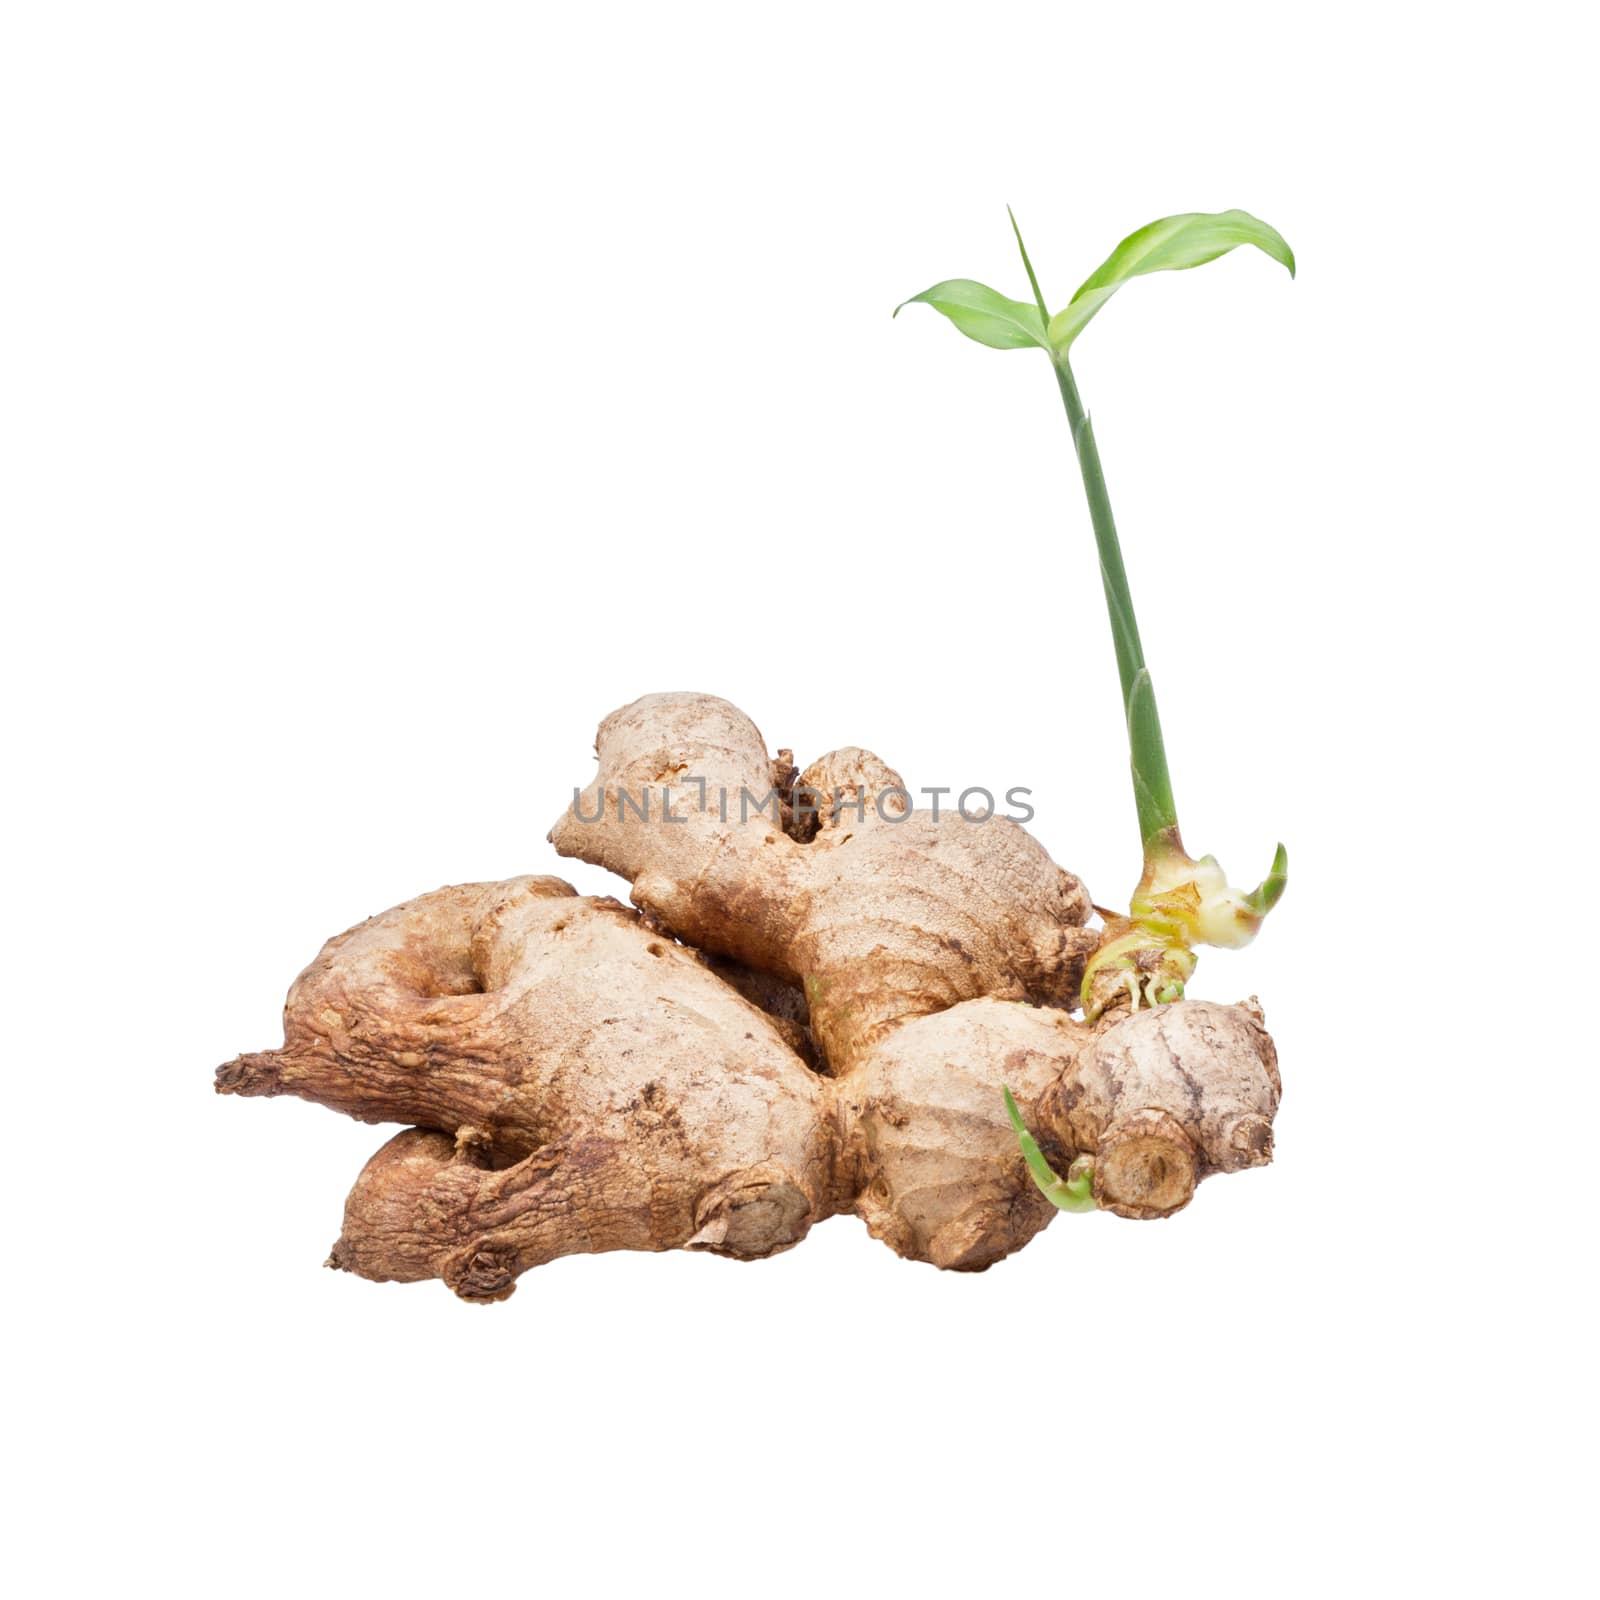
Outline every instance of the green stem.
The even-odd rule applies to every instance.
[[[1153,687],[1144,659],[1126,572],[1091,422],[1084,409],[1064,350],[1051,358],[1071,428],[1098,548],[1104,590],[1112,629],[1130,748],[1130,767],[1146,864],[1175,850],[1181,852],[1175,807]],[[1049,328],[1050,314],[1013,212],[1006,208],[1043,327]]]
[[[1132,758],[1132,774],[1143,844],[1148,857],[1153,843],[1177,829],[1177,816],[1153,692],[1145,663],[1128,580],[1091,420],[1085,411],[1066,355],[1057,355],[1052,362],[1072,432],[1098,550],[1103,585],[1113,637]]]
[[[1111,620],[1125,712],[1131,697],[1133,677],[1145,664],[1118,535],[1090,419],[1084,409],[1067,359],[1061,356],[1052,362],[1072,432],[1098,549],[1104,591]]]

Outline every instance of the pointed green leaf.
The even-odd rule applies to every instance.
[[[1043,319],[1035,306],[1010,299],[974,280],[957,279],[941,282],[895,307],[895,316],[905,304],[925,303],[940,312],[968,337],[993,349],[1039,348],[1050,350]]]
[[[1050,317],[1037,276],[1034,270],[1014,214],[1008,204],[1007,212],[1030,285],[1036,305],[1042,319],[1047,323]]]
[[[1148,668],[1140,667],[1134,676],[1128,698],[1127,715],[1132,775],[1142,841],[1147,844],[1163,830],[1177,827],[1177,817],[1153,687]]]
[[[1275,229],[1244,211],[1232,210],[1220,213],[1188,213],[1160,219],[1127,236],[1075,293],[1070,304],[1049,320],[1049,339],[1054,351],[1063,354],[1116,290],[1130,278],[1158,271],[1191,269],[1216,259],[1241,245],[1254,245],[1295,274],[1295,260],[1289,245]]]

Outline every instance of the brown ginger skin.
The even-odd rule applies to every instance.
[[[692,943],[804,985],[819,1053],[839,1079],[883,1083],[883,1061],[894,1061],[891,1079],[922,1082],[928,1107],[976,1072],[981,1119],[993,1117],[994,1062],[1020,1081],[1042,1024],[1029,1020],[1014,1046],[1012,1013],[976,1007],[982,998],[1071,1009],[1077,1002],[1084,961],[1102,937],[1083,927],[1093,909],[1085,889],[1017,825],[911,810],[900,775],[872,752],[853,747],[832,751],[803,772],[794,792],[815,796],[821,823],[815,830],[745,814],[769,773],[791,769],[788,751],[772,762],[758,728],[739,709],[712,695],[650,694],[608,715],[597,733],[598,774],[550,833],[555,848],[630,878],[634,902]],[[1131,1072],[1107,1044],[1092,1056],[1092,1082],[1072,1089],[1068,1130],[1054,1133],[1059,1148],[1098,1154],[1097,1199],[1127,1216],[1164,1216],[1185,1203],[1202,1173],[1242,1165],[1218,1144],[1214,1123],[1244,1115],[1225,1070],[1191,1089],[1167,1073]],[[1172,1058],[1233,1060],[1249,1086],[1251,1148],[1266,1160],[1276,1099],[1260,1105],[1263,1042],[1274,1086],[1275,1059],[1259,1021],[1227,1026],[1218,1008],[1183,1009],[1188,1026],[1136,1023],[1139,1062],[1170,1046]],[[955,1250],[953,1233],[937,1249],[925,1224],[875,1210],[870,1190],[861,1207],[885,1237],[914,1241],[935,1260]],[[941,1154],[961,1150],[973,1131],[963,1124],[934,1129]],[[1101,1018],[1107,1028],[1127,1013],[1121,997]],[[657,796],[655,817],[640,814],[647,791]],[[943,1059],[931,1073],[920,1065],[935,1054]],[[1026,1104],[1027,1082],[1009,1085]],[[1169,1101],[1188,1095],[1181,1116]],[[1057,1013],[1048,1026],[1073,1027]]]
[[[510,1273],[577,1251],[695,1246],[751,1257],[787,1247],[831,1207],[833,1144],[822,1111],[821,1087],[768,1018],[685,949],[663,938],[614,901],[582,898],[557,878],[525,878],[440,890],[382,914],[330,942],[290,991],[282,1049],[240,1058],[218,1070],[219,1091],[247,1095],[295,1094],[369,1121],[412,1121],[428,1131],[393,1140],[363,1174],[350,1203],[361,1219],[335,1249],[335,1263],[377,1278],[443,1277],[468,1298],[485,1296],[491,1259]]]
[[[950,1268],[981,1269],[1025,1243],[1055,1216],[1028,1176],[997,1090],[1002,1079],[1014,1089],[1040,1142],[1063,1166],[1079,1151],[1097,1156],[1097,1199],[1125,1216],[1162,1216],[1184,1205],[1201,1175],[1266,1160],[1278,1090],[1271,1046],[1255,1012],[1191,1001],[1092,1030],[1059,1011],[985,997],[890,1028],[844,1079],[819,1077],[788,1047],[778,1024],[700,961],[615,902],[580,898],[560,880],[536,878],[442,890],[385,913],[331,941],[290,992],[282,1050],[243,1057],[218,1070],[218,1089],[244,1095],[299,1094],[366,1120],[414,1120],[424,1125],[392,1138],[366,1166],[351,1194],[331,1263],[374,1279],[442,1278],[465,1299],[504,1299],[519,1272],[569,1253],[689,1247],[750,1259],[787,1248],[823,1217],[853,1210],[899,1254]]]
[[[841,1127],[867,1150],[854,1208],[873,1232],[903,1255],[948,1267],[984,1267],[1024,1244],[1056,1214],[1016,1162],[1017,1146],[998,1088],[1009,1086],[1041,1147],[1063,1174],[1079,1154],[1094,1158],[1096,1203],[1118,1215],[1142,1219],[1171,1215],[1188,1203],[1200,1178],[1270,1161],[1272,1122],[1280,1096],[1275,1052],[1256,1008],[1190,1000],[1087,1027],[1059,1011],[984,998],[906,1024],[888,1034],[855,1073],[832,1088]]]
[[[1188,1001],[1087,1026],[1068,1015],[1094,935],[1085,889],[1014,824],[914,812],[894,770],[861,748],[836,749],[796,779],[788,751],[771,760],[753,723],[729,703],[699,694],[648,695],[604,720],[596,780],[551,833],[557,848],[630,877],[638,913],[546,877],[461,886],[419,897],[333,939],[290,990],[282,1049],[240,1057],[217,1072],[222,1093],[300,1095],[364,1120],[414,1123],[370,1160],[353,1189],[331,1263],[377,1280],[440,1277],[468,1300],[504,1299],[520,1271],[572,1252],[686,1247],[753,1259],[794,1245],[817,1220],[852,1210],[901,1256],[978,1270],[1023,1245],[1056,1214],[1029,1177],[999,1091],[1009,1085],[1035,1138],[1060,1171],[1080,1155],[1094,1159],[1096,1201],[1122,1216],[1151,1219],[1181,1209],[1202,1177],[1268,1161],[1279,1089],[1274,1052],[1257,1009]]]
[[[597,736],[598,773],[549,834],[558,852],[614,871],[631,882],[633,902],[685,942],[803,986],[818,1049],[831,1071],[842,1076],[885,1029],[984,996],[1070,1006],[1098,936],[1084,927],[1093,909],[1083,885],[1016,824],[999,818],[980,823],[912,808],[899,775],[870,752],[851,747],[826,755],[801,774],[798,790],[822,797],[815,837],[803,843],[785,828],[775,806],[754,810],[772,791],[775,765],[755,724],[729,702],[701,693],[648,694],[604,718]]]
[[[1255,1000],[1232,1006],[1187,1000],[1122,1016],[1096,1029],[1092,1041],[1077,1057],[1072,1071],[1053,1080],[1027,1119],[1055,1139],[1063,1150],[1095,1156],[1095,1202],[1119,1215],[1139,1219],[1167,1216],[1187,1203],[1202,1176],[1267,1164],[1272,1156],[1272,1124],[1282,1094],[1275,1049]]]

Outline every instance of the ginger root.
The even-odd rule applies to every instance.
[[[826,754],[801,775],[796,790],[821,797],[819,827],[806,844],[744,798],[770,793],[773,766],[756,725],[730,703],[712,696],[680,693],[649,695],[607,716],[596,737],[600,771],[548,836],[559,853],[604,867],[631,881],[633,902],[687,943],[804,985],[817,1047],[833,1072],[842,1075],[869,1044],[894,1024],[982,996],[1070,1005],[1099,936],[1084,927],[1093,909],[1085,888],[1016,823],[911,810],[901,777],[869,752],[851,748]],[[648,819],[639,815],[646,794],[658,803]]]
[[[900,1255],[948,1268],[980,1270],[1026,1243],[1056,1215],[1030,1177],[999,1092],[1008,1083],[1045,1155],[1060,1166],[1090,1156],[1097,1204],[1124,1217],[1152,1218],[1180,1210],[1204,1175],[1265,1163],[1281,1086],[1259,1009],[1190,1000],[1085,1024],[1068,1014],[1093,935],[1084,887],[1012,823],[881,817],[873,798],[903,785],[868,751],[835,751],[801,777],[828,798],[812,832],[787,785],[782,817],[738,819],[739,787],[766,795],[775,770],[752,723],[723,700],[672,694],[636,702],[602,724],[599,777],[552,833],[558,848],[631,875],[638,912],[544,876],[442,889],[384,913],[330,941],[289,992],[282,1048],[238,1058],[216,1073],[223,1094],[302,1096],[365,1121],[415,1124],[382,1147],[357,1178],[329,1264],[381,1281],[439,1277],[467,1300],[502,1300],[527,1268],[576,1252],[692,1248],[749,1260],[789,1248],[825,1217],[853,1212]],[[665,785],[682,823],[641,818],[621,796]],[[830,804],[835,789],[869,800],[861,812]],[[715,794],[732,783],[733,815],[722,818]],[[692,806],[704,777],[712,801]]]

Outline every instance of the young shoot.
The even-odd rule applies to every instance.
[[[1034,303],[1011,299],[972,279],[945,280],[901,304],[929,304],[974,341],[995,349],[1040,349],[1049,357],[1070,426],[1095,536],[1126,718],[1134,794],[1143,851],[1143,869],[1126,917],[1109,917],[1105,936],[1086,968],[1082,990],[1083,1011],[1090,1022],[1124,999],[1134,1010],[1182,999],[1201,944],[1237,949],[1249,943],[1287,885],[1287,852],[1279,843],[1268,877],[1248,893],[1232,886],[1214,856],[1192,858],[1182,843],[1152,681],[1145,659],[1118,537],[1091,422],[1079,395],[1068,354],[1079,335],[1123,284],[1137,275],[1198,267],[1246,244],[1254,246],[1295,274],[1294,254],[1278,231],[1244,211],[1189,213],[1160,219],[1127,236],[1054,316],[1049,311],[1014,217],[1011,222]],[[1026,1130],[1007,1090],[1007,1107],[1035,1180],[1046,1195],[1064,1209],[1083,1209],[1084,1174],[1070,1182],[1054,1175]]]
[[[1093,1163],[1090,1157],[1080,1156],[1073,1163],[1066,1178],[1060,1177],[1050,1166],[1032,1135],[1028,1130],[1009,1088],[1003,1088],[1004,1103],[1031,1176],[1042,1193],[1059,1209],[1070,1212],[1086,1212],[1094,1209],[1095,1203],[1092,1195]]]

